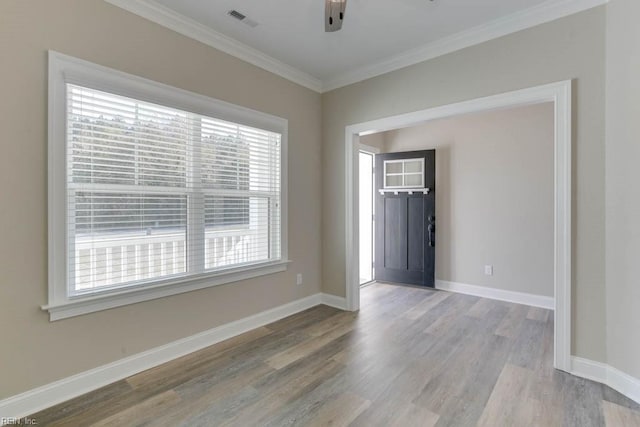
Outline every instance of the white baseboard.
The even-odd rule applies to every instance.
[[[324,304],[339,308],[346,305],[344,298],[319,293],[256,314],[170,343],[116,361],[28,391],[0,401],[0,418],[21,418],[68,400],[161,364],[278,320],[318,305]]]
[[[435,283],[436,288],[442,290],[487,298],[497,300],[521,304],[553,310],[555,309],[555,301],[553,297],[550,297],[518,292],[466,284],[440,280],[436,280]]]
[[[572,356],[571,361],[571,373],[577,376],[595,381],[606,385],[619,392],[635,402],[640,403],[640,379],[635,378],[609,365],[576,356]]]
[[[609,365],[607,372],[607,385],[616,390],[630,399],[640,404],[640,379],[631,376]]]
[[[608,365],[598,362],[576,356],[571,356],[571,374],[587,379],[602,383],[606,383]]]
[[[322,292],[321,297],[322,304],[326,305],[342,310],[347,311],[347,307],[346,298],[324,293]]]

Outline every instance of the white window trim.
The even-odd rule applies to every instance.
[[[48,151],[48,228],[49,232],[48,253],[48,304],[42,306],[42,310],[47,310],[52,321],[181,293],[284,271],[287,269],[288,257],[287,215],[288,211],[287,170],[288,120],[139,77],[55,52],[49,50]],[[70,83],[166,106],[274,132],[281,133],[281,260],[227,269],[189,277],[164,281],[144,287],[132,287],[85,296],[69,298],[67,289],[66,174],[66,83]]]

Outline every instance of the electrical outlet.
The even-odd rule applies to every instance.
[[[296,276],[296,284],[298,285],[302,285],[303,281],[302,274],[298,273]]]
[[[493,266],[491,265],[485,265],[484,269],[485,275],[492,276],[493,274]]]

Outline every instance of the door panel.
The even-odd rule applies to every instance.
[[[408,210],[407,227],[411,232],[407,233],[408,239],[408,270],[413,271],[423,271],[425,263],[424,260],[425,251],[424,212],[424,203],[423,198],[407,198]]]
[[[384,225],[384,268],[397,269],[406,269],[407,263],[407,223],[402,219],[406,217],[406,202],[398,198],[389,198],[384,201],[384,213],[381,219]]]
[[[435,246],[435,150],[380,154],[376,155],[376,194],[376,231],[375,274],[376,280],[411,284],[434,287]],[[403,190],[402,186],[413,189],[430,188],[429,194],[415,191],[412,195]],[[383,189],[385,181],[393,191],[380,194],[378,190]],[[423,167],[423,174],[418,173]],[[419,186],[423,181],[424,187]],[[419,159],[414,161],[401,161]]]

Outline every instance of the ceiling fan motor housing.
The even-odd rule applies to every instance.
[[[332,32],[340,30],[342,27],[346,6],[346,0],[325,0],[325,32]]]

